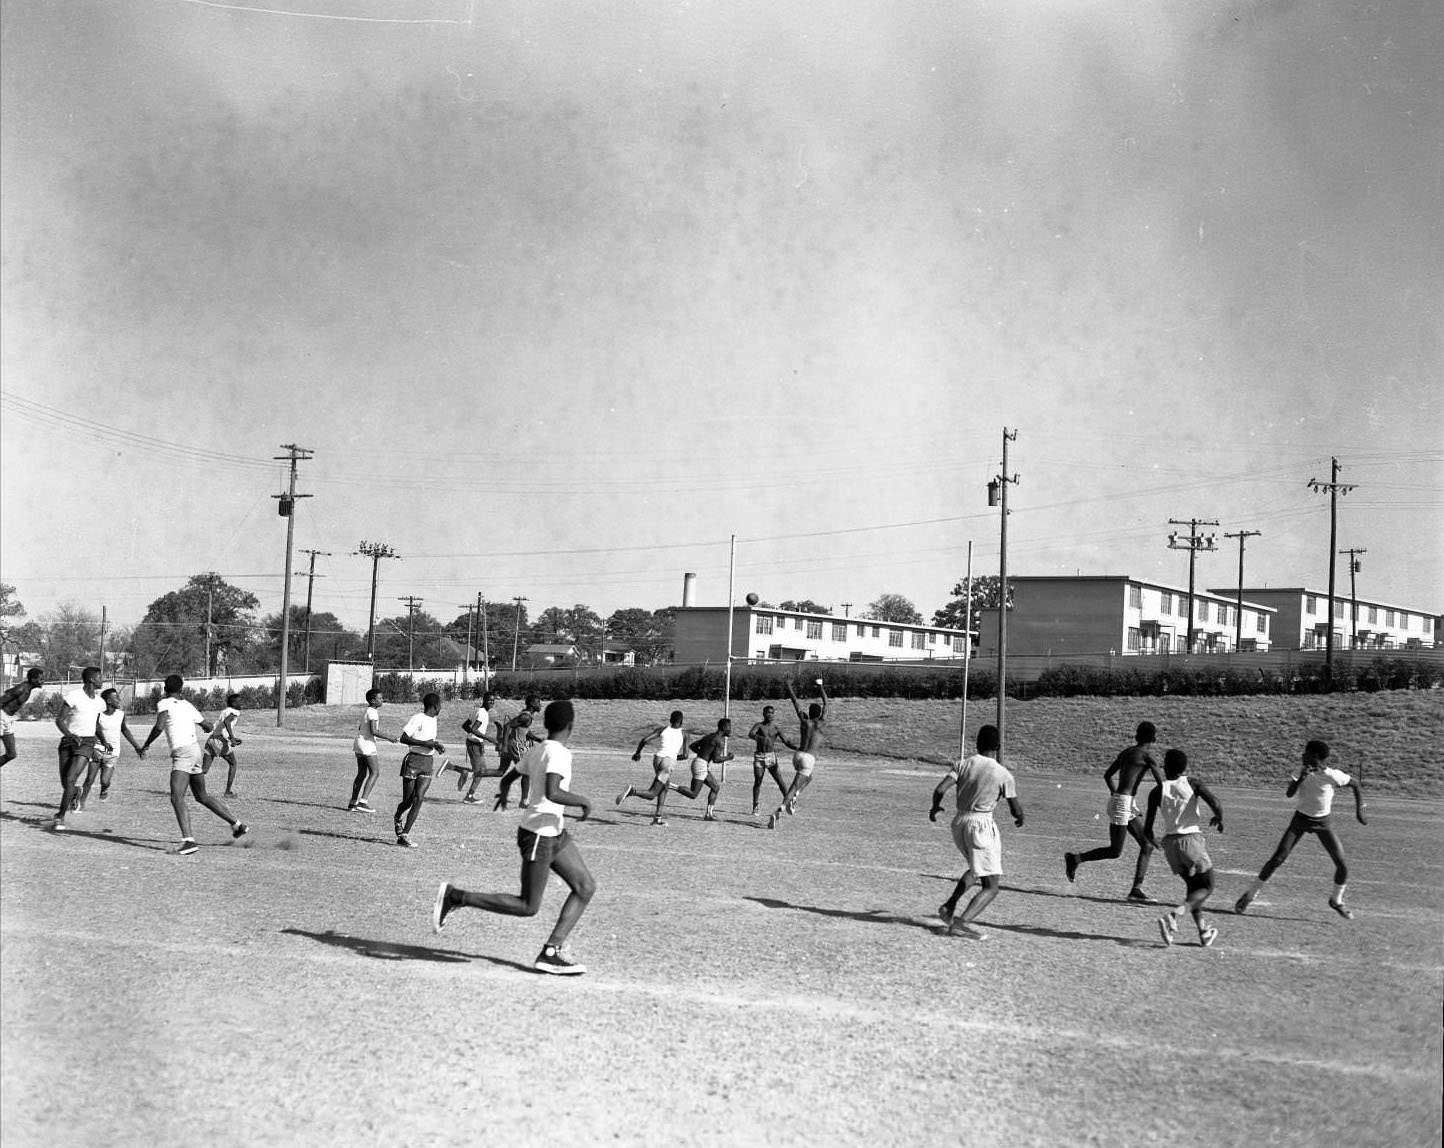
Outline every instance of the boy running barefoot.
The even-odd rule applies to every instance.
[[[929,817],[934,823],[942,808],[942,800],[949,787],[956,786],[957,811],[951,825],[954,841],[965,860],[965,871],[947,901],[939,909],[939,915],[948,925],[947,936],[981,941],[987,936],[971,924],[999,893],[1001,874],[1001,841],[993,813],[999,798],[1007,800],[1016,827],[1024,825],[1024,811],[1016,798],[1014,776],[993,757],[999,749],[998,727],[987,724],[979,729],[976,742],[977,752],[953,768],[935,787]],[[979,883],[981,887],[960,916],[955,916],[958,903],[969,888]]]
[[[1153,847],[1144,832],[1135,795],[1146,773],[1151,775],[1156,785],[1163,782],[1153,750],[1157,728],[1147,720],[1137,726],[1134,745],[1120,752],[1102,777],[1108,790],[1109,844],[1083,853],[1065,852],[1065,877],[1072,884],[1080,865],[1087,862],[1120,858],[1129,835],[1137,842],[1139,849],[1132,886],[1126,897],[1129,901],[1149,903],[1150,899],[1142,889]]]
[[[433,928],[439,933],[456,910],[466,907],[509,916],[535,916],[541,907],[549,872],[556,872],[570,889],[553,930],[532,966],[538,971],[556,975],[581,975],[587,969],[563,956],[564,943],[595,893],[595,881],[564,824],[567,807],[579,810],[579,820],[588,818],[591,806],[587,798],[570,792],[574,758],[569,747],[574,721],[572,702],[558,699],[546,707],[543,719],[548,738],[528,751],[523,764],[532,781],[531,792],[542,795],[523,815],[516,839],[521,856],[521,895],[474,893],[447,883],[440,884],[433,907]]]
[[[396,739],[382,733],[379,724],[383,702],[380,690],[372,688],[365,695],[366,706],[353,743],[353,753],[358,766],[347,811],[371,814],[377,812],[369,803],[368,798],[379,776],[379,763],[377,742],[382,740],[395,743]]]
[[[779,741],[791,749],[796,748],[775,723],[775,708],[769,705],[764,707],[761,721],[754,724],[746,735],[754,741],[753,767],[754,773],[751,814],[755,817],[758,812],[762,784],[765,776],[770,773],[779,790],[780,796],[785,800],[787,793],[787,786],[781,778],[775,746]]]
[[[662,817],[672,770],[680,762],[686,760],[686,735],[683,729],[684,715],[681,710],[671,712],[668,725],[655,727],[640,740],[632,757],[632,761],[640,761],[643,748],[653,740],[659,740],[659,746],[652,759],[654,778],[649,788],[641,791],[630,785],[614,801],[619,806],[630,797],[656,801],[652,826],[664,826],[668,823]]]
[[[784,683],[800,725],[799,741],[793,755],[794,777],[781,805],[768,819],[767,828],[775,829],[783,813],[794,814],[799,797],[812,781],[818,751],[822,748],[828,700],[822,678],[814,680],[819,690],[820,702],[811,703],[805,714],[790,679]]]
[[[237,765],[233,747],[243,743],[234,730],[241,713],[237,707],[240,697],[238,693],[229,693],[226,698],[226,706],[221,713],[205,745],[202,761],[202,772],[207,774],[214,759],[218,757],[227,762],[228,769],[226,786],[222,796],[232,798],[240,796],[234,787],[237,770]]]
[[[0,745],[4,746],[0,754],[0,769],[17,756],[14,732],[15,717],[29,700],[32,694],[44,684],[43,669],[36,667],[28,669],[25,679],[16,683],[0,694]]]
[[[681,796],[694,801],[705,784],[709,791],[703,820],[713,821],[718,820],[715,811],[715,805],[720,794],[721,784],[710,767],[733,759],[734,755],[726,749],[726,742],[731,734],[731,719],[724,718],[719,720],[716,731],[705,736],[690,746],[692,758],[690,787],[686,789],[674,784],[669,788]]]
[[[1144,834],[1154,842],[1154,822],[1161,814],[1164,836],[1162,846],[1171,870],[1185,881],[1185,901],[1158,919],[1160,934],[1165,945],[1172,945],[1176,936],[1178,919],[1186,909],[1190,912],[1197,927],[1200,946],[1211,946],[1217,936],[1217,929],[1206,924],[1202,907],[1214,890],[1214,877],[1203,834],[1203,814],[1199,807],[1200,799],[1212,809],[1207,824],[1222,833],[1224,829],[1222,805],[1203,783],[1187,777],[1188,759],[1180,749],[1169,749],[1164,758],[1165,781],[1150,792]]]
[[[1366,825],[1362,792],[1358,784],[1347,774],[1325,765],[1331,749],[1323,740],[1310,740],[1305,747],[1299,772],[1292,776],[1286,792],[1288,796],[1297,798],[1296,810],[1274,853],[1265,864],[1257,879],[1235,904],[1235,913],[1243,914],[1268,880],[1286,860],[1294,847],[1304,835],[1314,834],[1334,862],[1334,888],[1327,904],[1344,919],[1353,919],[1353,913],[1344,902],[1348,870],[1341,846],[1332,827],[1331,812],[1335,789],[1346,788],[1353,790],[1356,818],[1361,825]]]
[[[397,846],[415,849],[410,835],[438,765],[438,755],[446,753],[444,745],[436,740],[437,720],[441,706],[440,695],[428,692],[423,698],[423,711],[413,716],[404,727],[399,740],[410,748],[403,760],[400,775],[402,779],[402,799],[393,815]],[[444,768],[444,758],[439,764]]]
[[[140,755],[141,747],[128,727],[125,711],[120,708],[118,691],[114,687],[103,690],[100,696],[107,709],[97,718],[97,743],[87,773],[80,799],[80,809],[84,810],[95,781],[98,776],[101,783],[99,798],[103,801],[108,799],[122,738]]]

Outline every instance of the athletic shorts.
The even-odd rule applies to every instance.
[[[467,758],[470,768],[475,771],[484,769],[485,743],[468,741],[466,745]]]
[[[73,735],[64,735],[57,746],[57,751],[60,770],[64,771],[73,757],[78,756],[88,761],[93,757],[97,739],[93,736],[87,737],[77,737]]]
[[[0,736],[13,736],[16,726],[16,716],[0,710]]]
[[[754,753],[753,762],[754,768],[761,769],[775,769],[778,765],[778,757],[775,751],[765,753]]]
[[[669,780],[672,770],[676,764],[676,759],[669,755],[655,754],[652,760],[655,777],[659,780],[665,782]]]
[[[816,758],[813,754],[801,751],[793,753],[792,763],[796,772],[803,776],[812,776],[816,763]]]
[[[1164,852],[1171,870],[1180,877],[1185,878],[1201,875],[1210,871],[1212,864],[1201,832],[1167,835],[1163,841]]]
[[[414,780],[425,777],[430,778],[437,774],[437,759],[433,754],[407,753],[403,759],[401,766],[400,775],[403,779]]]
[[[1001,838],[991,812],[983,813],[958,813],[950,824],[955,844],[964,857],[967,867],[978,877],[1002,875],[1001,856]]]
[[[202,752],[199,743],[191,743],[171,750],[171,771],[197,775],[202,774]]]
[[[97,742],[92,751],[91,756],[92,762],[103,767],[112,766],[118,760],[119,754],[118,745],[107,752],[104,747]]]
[[[228,739],[212,736],[205,742],[205,752],[214,757],[228,757],[232,752],[233,745]]]
[[[1298,834],[1315,834],[1332,831],[1331,815],[1327,815],[1321,818],[1308,816],[1300,812],[1294,812],[1288,829]]]
[[[695,779],[705,779],[710,771],[710,763],[695,756],[691,759],[691,776]]]
[[[517,832],[517,846],[524,862],[539,862],[549,867],[555,855],[571,843],[571,838],[565,828],[558,835],[548,836],[539,835],[520,827]]]
[[[1132,795],[1118,793],[1114,793],[1109,796],[1106,807],[1109,824],[1113,826],[1128,826],[1138,815],[1136,801]]]

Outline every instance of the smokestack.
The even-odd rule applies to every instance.
[[[682,604],[683,608],[695,607],[697,574],[688,572],[684,574]]]

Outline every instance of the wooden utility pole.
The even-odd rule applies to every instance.
[[[415,618],[424,599],[413,596],[404,596],[397,599],[405,604],[408,612],[408,674],[412,673],[414,666],[414,650]]]
[[[1354,489],[1356,484],[1344,484],[1337,481],[1341,467],[1336,457],[1331,459],[1331,478],[1328,483],[1311,478],[1307,484],[1315,492],[1328,492],[1330,496],[1330,523],[1328,589],[1328,612],[1327,616],[1325,678],[1331,684],[1333,679],[1334,628],[1336,590],[1337,516],[1338,496]]]
[[[1010,431],[1003,427],[1002,469],[988,485],[989,505],[1001,508],[1000,523],[999,626],[998,635],[996,724],[999,738],[998,760],[1002,761],[1005,729],[1007,622],[1008,597],[1007,562],[1008,487],[1019,482],[1018,474],[1008,474],[1008,445],[1017,438],[1017,430]]]
[[[1236,629],[1235,652],[1241,649],[1242,633],[1243,600],[1244,578],[1244,553],[1245,541],[1248,537],[1261,536],[1261,531],[1244,530],[1234,533],[1224,533],[1224,538],[1237,538],[1239,543],[1238,575],[1236,609]]]
[[[1195,582],[1197,553],[1201,551],[1209,552],[1217,549],[1214,535],[1199,535],[1198,526],[1219,526],[1218,520],[1200,520],[1195,518],[1188,520],[1169,520],[1170,525],[1189,525],[1189,534],[1180,542],[1177,531],[1169,535],[1169,548],[1189,550],[1189,558],[1187,636],[1186,641],[1188,653],[1194,653],[1195,637]]]
[[[1357,626],[1358,614],[1356,584],[1356,577],[1363,567],[1357,557],[1368,552],[1365,548],[1348,548],[1339,550],[1339,554],[1349,554],[1349,568],[1351,587],[1351,635],[1350,650],[1357,649]]]
[[[306,674],[310,672],[309,659],[310,661],[312,631],[311,627],[313,592],[313,585],[315,578],[319,577],[315,572],[315,561],[317,556],[331,556],[330,552],[321,552],[317,550],[303,548],[301,552],[309,555],[309,565],[307,573],[308,585],[305,611],[306,627],[304,647],[303,669]]]
[[[294,526],[294,506],[297,499],[313,496],[296,492],[298,462],[313,458],[313,451],[291,444],[281,444],[288,454],[284,456],[273,456],[279,461],[289,461],[289,481],[286,493],[274,496],[279,500],[278,513],[287,519],[287,525],[280,661],[277,695],[277,726],[282,727],[284,723],[288,677],[288,648],[290,624],[289,612],[291,597]]]
[[[511,667],[514,673],[517,667],[517,662],[519,642],[520,618],[523,603],[529,601],[527,597],[517,596],[512,599],[516,607],[514,617],[514,637]]]
[[[386,558],[400,558],[390,545],[380,542],[362,541],[353,555],[359,554],[371,558],[373,566],[371,582],[370,602],[366,649],[366,656],[374,665],[376,600],[380,559]]]

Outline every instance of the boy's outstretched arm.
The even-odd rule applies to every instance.
[[[1366,807],[1364,802],[1361,788],[1357,781],[1349,781],[1349,787],[1353,792],[1355,800],[1355,810],[1356,818],[1361,825],[1367,825],[1367,821],[1364,815],[1363,811]]]
[[[1212,808],[1214,816],[1209,821],[1210,826],[1215,827],[1220,833],[1224,832],[1223,808],[1221,803],[1206,785],[1194,780],[1193,787],[1197,794]]]
[[[819,690],[820,702],[822,709],[822,716],[825,716],[828,704],[828,700],[823,679],[819,678],[815,680]]]
[[[639,760],[644,747],[659,734],[665,727],[660,726],[655,728],[643,737],[639,742],[633,755],[633,760]]]
[[[1007,801],[1016,827],[1022,827],[1024,823],[1024,813],[1023,808],[1019,800],[1014,797],[1010,797],[1006,799]]]
[[[1147,840],[1155,849],[1160,847],[1154,833],[1154,826],[1156,817],[1161,805],[1162,787],[1155,786],[1150,792],[1147,800],[1146,817],[1144,828],[1144,835]]]
[[[937,816],[942,810],[942,803],[944,795],[956,784],[956,775],[950,772],[940,781],[933,791],[931,807],[929,813],[930,821],[936,822]]]

